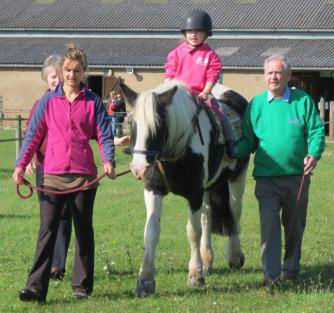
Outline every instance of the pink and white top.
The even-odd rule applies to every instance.
[[[211,82],[215,84],[217,82],[221,68],[221,63],[216,53],[205,43],[200,46],[194,48],[186,43],[183,43],[168,54],[167,61],[165,65],[165,76],[166,78],[178,80],[186,84],[190,91],[196,94],[202,92],[207,82]]]

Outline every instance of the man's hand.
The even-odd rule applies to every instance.
[[[108,177],[112,179],[116,179],[115,170],[113,166],[110,162],[108,162],[104,164],[104,172],[107,173]]]
[[[304,158],[304,174],[307,175],[311,174],[311,173],[316,166],[317,162],[317,161],[314,157],[310,157],[308,156]]]

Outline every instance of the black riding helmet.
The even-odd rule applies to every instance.
[[[192,10],[186,13],[186,14],[183,19],[181,30],[181,32],[185,32],[187,30],[199,30],[206,31],[209,37],[210,36],[212,35],[212,23],[211,18],[207,12],[201,10],[195,9],[197,10]]]

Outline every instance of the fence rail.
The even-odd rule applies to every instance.
[[[334,139],[334,101],[330,101],[329,104],[329,118],[327,122],[325,122],[325,125],[329,124],[328,125],[328,134],[329,138]],[[319,102],[319,104],[320,116],[323,121],[325,121],[325,110],[326,112],[325,106],[325,102],[324,98],[321,98]]]
[[[0,139],[0,144],[2,142],[6,142],[15,141],[19,140],[19,138],[13,138],[9,139]]]
[[[0,142],[16,141],[16,158],[18,158],[21,145],[22,145],[22,122],[28,119],[22,117],[21,115],[18,115],[14,118],[7,118],[3,117],[2,116],[1,121],[16,121],[15,132],[15,138],[8,139],[4,139],[0,140]]]
[[[18,157],[23,138],[22,133],[22,122],[26,120],[27,120],[27,118],[23,118],[20,114],[15,117],[5,117],[1,116],[0,118],[0,122],[5,121],[12,122],[16,122],[14,127],[11,128],[15,128],[15,137],[13,138],[4,139],[0,139],[0,143],[5,142],[16,141],[16,157]],[[327,136],[331,139],[334,139],[334,101],[330,101],[329,121],[323,123],[329,126],[329,136]],[[319,103],[320,115],[320,116],[324,122],[325,112],[325,103],[322,98]]]
[[[14,138],[0,139],[0,143],[5,142],[17,141],[16,142],[16,158],[18,158],[21,145],[22,145],[23,138],[22,133],[22,122],[27,120],[27,118],[23,118],[20,114],[15,117],[0,117],[0,122],[4,121],[7,122],[15,122],[13,126],[10,128],[15,129],[15,136]],[[124,134],[128,134],[130,130],[126,129],[123,129],[124,133]],[[123,128],[124,127],[126,123],[112,123],[115,124],[123,124]]]

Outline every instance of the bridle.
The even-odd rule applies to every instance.
[[[162,162],[174,162],[178,160],[184,156],[185,151],[176,156],[168,157],[167,149],[164,150],[161,145],[161,149],[157,150],[150,150],[132,149],[132,154],[140,154],[154,159],[154,161],[150,163],[152,165],[157,164],[159,171],[163,178],[166,187],[168,192],[171,190]],[[188,127],[186,127],[182,134],[180,134],[176,141],[174,145],[175,146],[188,134],[189,130],[193,130],[193,134],[198,131],[202,146],[204,142],[202,133],[199,122],[198,117],[203,108],[194,95],[192,95],[194,104],[196,107],[196,111],[194,114]],[[157,95],[153,95],[155,100],[158,105],[161,105],[160,101]]]
[[[195,134],[196,130],[198,130],[200,138],[202,145],[204,145],[204,141],[203,138],[202,133],[198,119],[198,117],[202,109],[203,109],[201,105],[195,100],[194,99],[194,103],[196,107],[196,111],[194,114],[188,127],[186,127],[184,133],[180,134],[174,145],[175,147],[187,134],[189,129],[193,129]],[[167,149],[165,150],[161,149],[157,150],[150,150],[132,149],[132,154],[141,154],[150,157],[154,158],[154,162],[163,161],[174,161],[180,158],[185,154],[183,153],[177,156],[170,158],[166,156],[167,154]],[[159,106],[160,103],[161,105],[159,98],[155,95],[154,96],[155,100]]]

